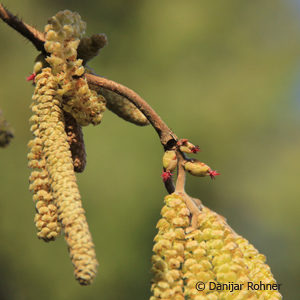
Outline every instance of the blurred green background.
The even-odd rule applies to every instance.
[[[188,176],[187,191],[202,200],[205,205],[225,216],[232,227],[251,242],[265,255],[275,277],[282,286],[282,293],[286,299],[297,299],[299,292],[300,265],[299,250],[300,205],[299,178],[300,163],[299,156],[300,143],[299,132],[300,108],[299,93],[300,7],[298,1],[241,1],[237,0],[219,1],[160,1],[156,0],[106,1],[37,1],[6,0],[3,4],[27,22],[42,30],[48,18],[65,8],[79,12],[88,25],[87,34],[106,32],[109,43],[90,64],[97,73],[126,85],[135,90],[147,100],[179,137],[188,138],[203,149],[197,157],[222,173],[215,181]],[[140,128],[126,122],[107,111],[100,126],[84,128],[88,162],[86,171],[78,176],[79,185],[100,264],[96,281],[89,287],[82,287],[74,280],[72,267],[63,238],[47,244],[37,239],[33,222],[34,208],[31,194],[28,190],[27,143],[31,137],[29,129],[30,105],[33,88],[25,79],[32,71],[33,61],[37,53],[32,45],[6,25],[0,21],[0,107],[15,131],[15,137],[9,147],[0,151],[0,300],[67,299],[102,299],[107,300],[124,299],[147,299],[150,295],[150,260],[156,223],[166,194],[160,177],[162,149],[155,132],[150,127]]]

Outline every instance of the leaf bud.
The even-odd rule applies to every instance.
[[[216,171],[212,170],[209,166],[204,163],[199,161],[195,159],[191,159],[193,160],[185,161],[184,166],[185,170],[191,174],[199,177],[210,176],[212,180],[213,179],[216,178],[214,177],[221,174]]]
[[[173,150],[169,150],[164,153],[162,161],[163,161],[163,167],[168,171],[174,171],[177,166],[177,159],[176,152]]]
[[[180,151],[184,152],[185,153],[191,154],[192,153],[196,153],[200,151],[200,149],[198,145],[196,145],[196,146],[191,143],[186,139],[180,139],[177,143],[177,144],[179,147]]]

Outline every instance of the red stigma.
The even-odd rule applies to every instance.
[[[163,171],[161,176],[163,180],[163,182],[165,182],[170,178],[171,178],[173,174],[169,171]]]
[[[25,79],[28,81],[33,81],[34,83],[36,75],[37,74],[33,73]]]
[[[215,179],[215,175],[216,176],[221,174],[216,172],[218,171],[211,170],[210,169],[209,174],[211,178],[211,179]]]
[[[197,153],[201,150],[200,149],[198,145],[197,145],[191,149],[192,153]]]

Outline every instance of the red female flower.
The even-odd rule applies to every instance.
[[[173,174],[169,171],[163,171],[161,176],[163,180],[163,182],[165,182],[170,178],[171,178]]]
[[[209,177],[210,175],[211,179],[215,179],[215,175],[216,176],[221,174],[216,172],[218,171],[212,170],[209,171]]]
[[[34,83],[36,75],[37,74],[33,73],[25,79],[28,81],[33,81]]]

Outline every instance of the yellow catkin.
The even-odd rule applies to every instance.
[[[43,153],[43,142],[41,138],[43,129],[39,128],[39,121],[42,120],[49,111],[49,108],[43,103],[47,98],[51,100],[52,96],[37,97],[36,92],[33,97],[34,102],[31,107],[34,114],[30,119],[32,124],[31,128],[35,137],[29,142],[30,152],[28,155],[29,163],[29,167],[33,169],[29,178],[30,184],[30,189],[33,193],[33,199],[36,203],[36,214],[34,220],[37,230],[37,236],[41,239],[48,241],[54,240],[60,233],[61,229],[61,225],[58,220],[57,208],[54,202],[52,195],[48,171],[46,169],[46,164],[45,157]]]
[[[163,217],[158,224],[159,232],[169,232],[171,226],[168,224],[180,223],[184,232],[180,241],[184,248],[184,254],[181,256],[183,260],[179,269],[180,273],[180,277],[183,282],[182,286],[185,299],[202,300],[216,300],[220,299],[224,300],[263,299],[283,299],[278,291],[278,285],[273,277],[269,267],[265,262],[265,257],[261,254],[245,239],[234,232],[229,226],[224,218],[204,206],[198,218],[197,228],[190,227],[190,225],[180,221],[177,212],[173,207],[181,207],[182,212],[187,209],[183,198],[175,194],[171,194],[165,198],[166,204],[161,212]],[[156,260],[159,261],[161,266],[165,266],[167,259],[163,253],[156,253]],[[247,284],[252,282],[255,284],[266,284],[259,289],[253,289]],[[202,292],[196,289],[197,282],[204,282],[205,288]],[[162,294],[153,294],[152,299],[174,299],[171,297],[162,297]],[[154,279],[154,283],[156,288],[163,277],[160,276],[158,281]],[[158,273],[158,268],[153,268],[155,279]],[[165,268],[161,271],[165,276],[167,268]],[[222,288],[216,289],[223,284]]]
[[[51,65],[53,74],[56,76],[61,88],[57,91],[62,97],[63,109],[72,115],[81,126],[85,126],[89,124],[100,124],[105,109],[105,99],[94,91],[89,89],[86,79],[81,76],[84,74],[84,68],[82,65],[82,59],[77,59],[77,49],[85,30],[85,24],[77,13],[73,13],[67,10],[58,13],[49,20],[49,24],[45,28],[45,35],[46,41],[44,45],[46,51],[52,55],[45,60]]]
[[[154,277],[151,288],[153,295],[150,299],[152,300],[159,299],[174,299],[181,300],[185,299],[183,292],[183,280],[181,268],[184,261],[184,247],[185,239],[184,228],[189,225],[189,212],[179,196],[173,194],[165,198],[165,205],[162,209],[161,213],[162,217],[157,223],[158,233],[154,239],[155,243],[153,250],[155,254],[152,256],[152,260]]]
[[[65,237],[69,250],[71,259],[74,266],[75,277],[81,284],[86,285],[91,283],[96,274],[97,262],[94,247],[82,206],[79,192],[76,181],[71,154],[65,130],[65,125],[63,115],[61,108],[61,98],[56,94],[57,84],[56,77],[53,76],[50,68],[45,68],[36,78],[36,88],[35,97],[38,102],[41,100],[43,107],[48,108],[47,112],[40,121],[40,129],[42,129],[42,136],[43,152],[45,156],[46,164],[46,168],[49,174],[53,196],[58,210],[59,219],[65,232]]]
[[[204,206],[198,218],[198,229],[189,233],[187,228],[187,242],[186,246],[187,254],[195,261],[187,269],[185,264],[183,268],[184,274],[187,278],[185,292],[189,299],[197,299],[202,296],[218,299],[237,299],[281,299],[280,293],[276,290],[267,290],[267,291],[251,289],[248,285],[249,282],[259,283],[259,281],[265,284],[270,283],[277,284],[271,273],[269,266],[264,263],[264,256],[259,253],[248,241],[235,233],[226,222],[224,218]],[[198,280],[205,283],[206,287],[204,291],[196,291],[195,284]],[[227,284],[223,290],[217,291],[216,288],[217,284]],[[190,279],[186,274],[189,272],[194,273]],[[188,243],[193,243],[193,249],[187,247]],[[240,286],[234,285],[238,290],[232,290],[233,284],[239,284]],[[253,261],[252,265],[249,261],[249,255]],[[253,276],[260,272],[260,277]],[[262,293],[265,298],[261,298]],[[244,245],[241,248],[240,244]]]

